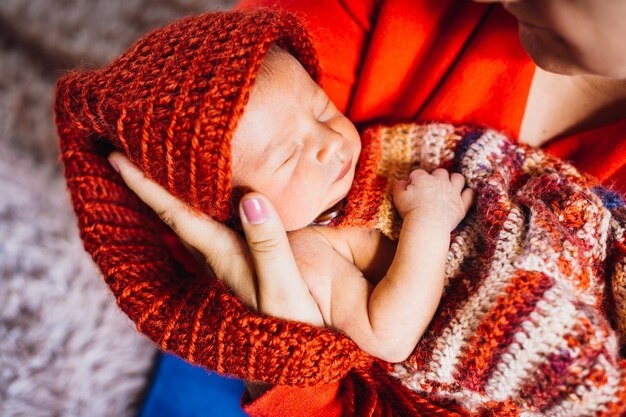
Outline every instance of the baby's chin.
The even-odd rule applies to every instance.
[[[318,217],[319,218],[322,214],[330,212],[337,211],[337,207],[339,206],[339,212],[343,207],[346,199],[351,189],[354,182],[354,178],[356,173],[356,161],[351,170],[342,180],[344,186],[342,191],[339,196],[330,202]]]
[[[298,230],[311,225],[314,224],[316,219],[315,212],[304,213],[302,210],[290,210],[289,214],[285,213],[281,213],[279,209],[278,212],[279,216],[287,232]]]
[[[345,185],[338,196],[326,204],[322,206],[323,208],[319,210],[317,215],[307,215],[300,211],[300,216],[294,214],[294,210],[290,210],[289,215],[281,215],[281,218],[285,227],[286,231],[294,231],[310,225],[319,225],[324,224],[336,217],[343,209],[347,197],[352,186],[355,174],[355,166],[342,180]]]
[[[326,209],[321,211],[316,217],[308,216],[305,218],[302,216],[297,218],[293,216],[281,216],[286,231],[292,231],[313,225],[322,225],[326,224],[335,217],[342,211],[345,204],[345,199],[348,193],[347,193],[328,204]]]
[[[335,200],[329,204],[327,208],[318,215],[312,222],[312,224],[326,224],[340,214],[343,210],[348,192],[344,195]]]

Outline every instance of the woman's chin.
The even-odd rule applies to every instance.
[[[619,60],[614,55],[604,51],[590,51],[589,45],[581,46],[571,45],[549,30],[519,23],[519,37],[523,47],[538,67],[552,73],[570,76],[577,75],[592,75],[607,78],[626,79],[626,65],[619,65],[615,62]]]
[[[599,62],[595,62],[590,65],[585,65],[573,58],[567,59],[558,59],[553,56],[539,53],[529,53],[529,54],[538,67],[548,72],[561,75],[570,76],[578,76],[582,75],[598,77],[607,79],[626,80],[626,67],[621,67],[617,68],[611,65],[603,65]]]
[[[531,55],[532,58],[538,67],[545,71],[556,74],[568,76],[582,75],[589,73],[582,69],[570,63],[561,62],[548,57],[544,59]]]
[[[574,60],[565,42],[549,31],[540,28],[519,24],[519,37],[523,47],[538,67],[546,71],[558,74],[567,75],[577,75],[585,73]]]

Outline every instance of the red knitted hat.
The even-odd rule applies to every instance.
[[[89,72],[72,72],[58,82],[56,109],[58,117],[69,123],[70,127],[105,140],[124,153],[150,177],[177,197],[222,222],[228,220],[233,211],[231,206],[231,137],[246,104],[261,63],[273,42],[294,55],[314,79],[318,80],[318,62],[311,42],[298,21],[289,14],[256,11],[244,12],[212,13],[179,21],[145,36],[114,62],[101,70]],[[59,130],[63,140],[64,131]]]
[[[245,378],[273,383],[304,385],[337,380],[357,365],[368,360],[352,341],[332,330],[262,316],[245,308],[218,280],[188,272],[174,258],[167,242],[173,236],[157,216],[128,189],[106,159],[111,147],[121,150],[150,177],[181,199],[221,221],[227,220],[231,214],[231,136],[242,113],[262,60],[273,42],[292,53],[314,78],[318,78],[317,60],[311,41],[296,18],[283,12],[258,11],[213,13],[185,19],[146,35],[109,66],[97,71],[70,73],[58,81],[55,104],[56,120],[66,177],[85,247],[100,268],[121,309],[137,324],[138,329],[165,349],[211,369]]]

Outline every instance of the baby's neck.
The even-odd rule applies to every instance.
[[[316,217],[312,224],[315,225],[327,225],[335,218],[342,213],[345,207],[346,200],[344,198],[334,205]]]

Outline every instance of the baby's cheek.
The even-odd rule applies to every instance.
[[[277,201],[273,202],[284,226],[287,231],[297,230],[307,226],[316,218],[318,214],[316,209],[317,205],[305,199],[297,200],[285,196],[277,198]]]

